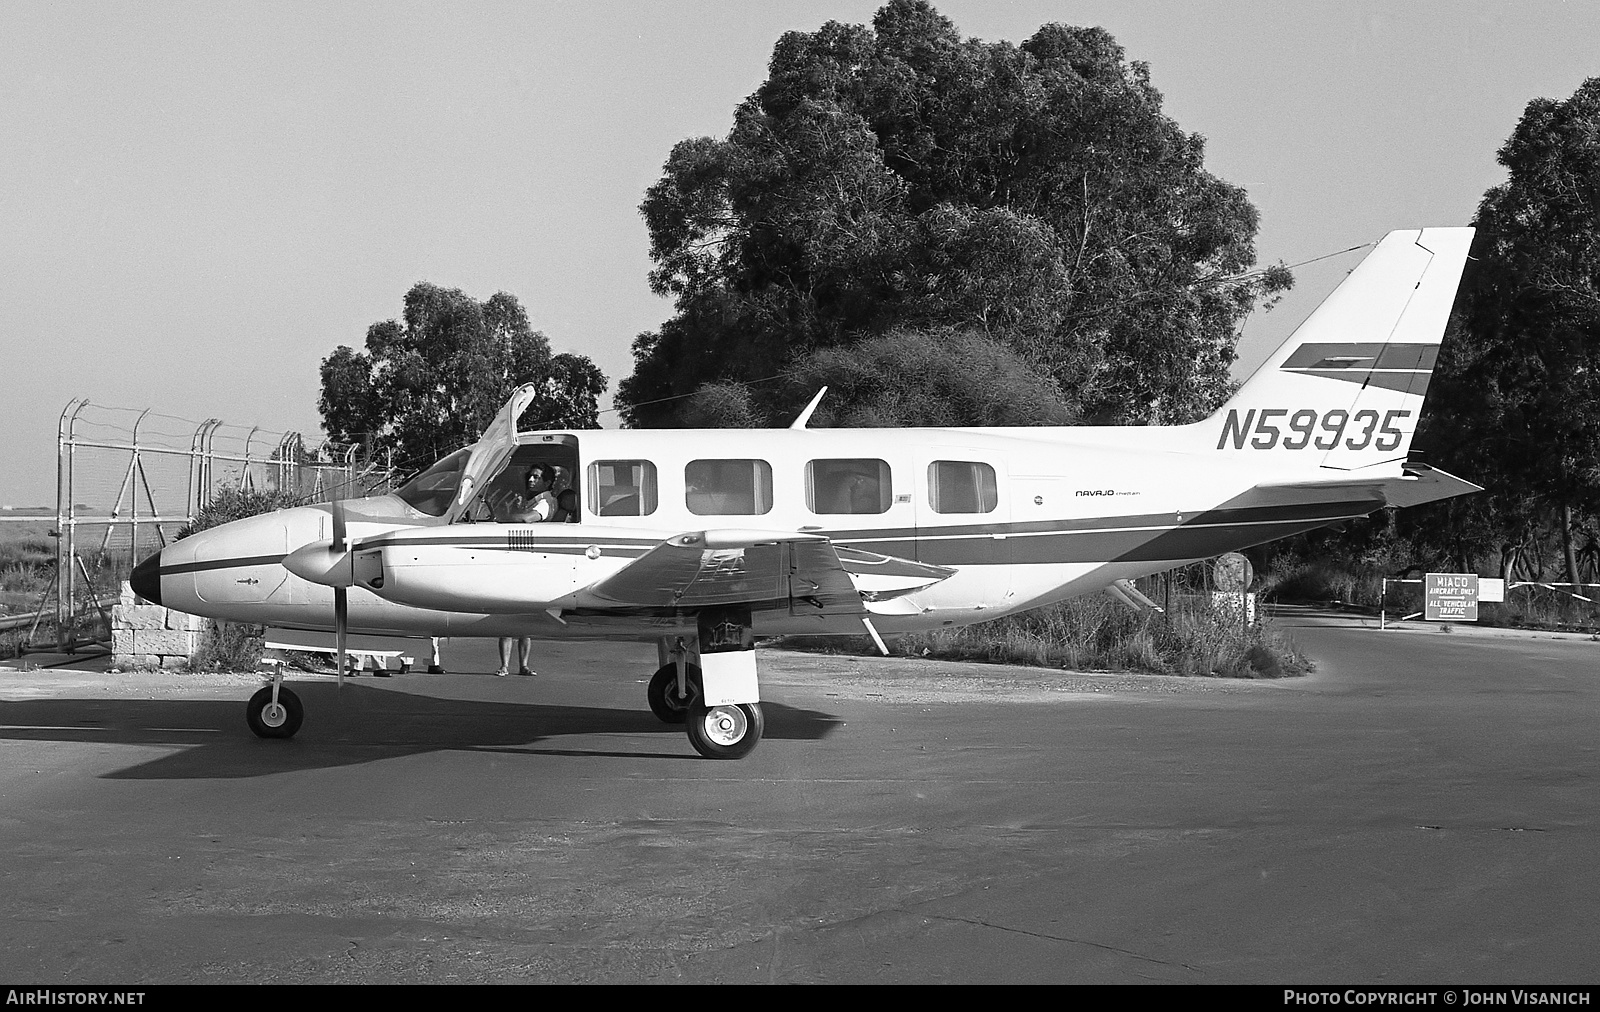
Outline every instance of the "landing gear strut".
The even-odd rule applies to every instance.
[[[681,724],[686,721],[691,702],[700,695],[701,668],[692,664],[687,664],[688,696],[679,693],[677,663],[666,663],[650,679],[647,690],[647,697],[651,711],[662,721],[669,724]]]

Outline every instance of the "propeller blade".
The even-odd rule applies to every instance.
[[[342,688],[345,673],[347,650],[347,622],[348,618],[347,591],[344,587],[334,587],[334,610],[337,658],[338,685]]]
[[[341,501],[335,500],[331,505],[333,534],[332,539],[332,546],[335,551],[342,551],[345,546],[345,520],[344,509]]]
[[[337,686],[342,689],[347,659],[347,638],[348,608],[347,591],[344,586],[334,586],[334,614],[336,641]],[[344,509],[341,501],[335,500],[332,504],[332,525],[333,529],[332,546],[335,553],[345,550],[345,520]]]

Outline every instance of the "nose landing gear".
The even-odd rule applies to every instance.
[[[300,729],[304,714],[303,705],[295,693],[281,685],[280,680],[275,677],[273,684],[263,688],[253,695],[247,706],[247,722],[253,733],[262,738],[288,739]]]

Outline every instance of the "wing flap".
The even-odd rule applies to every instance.
[[[859,592],[869,601],[883,601],[922,589],[949,578],[957,572],[953,568],[918,562],[850,547],[837,547],[838,558]]]

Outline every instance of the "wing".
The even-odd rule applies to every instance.
[[[746,604],[761,610],[784,609],[816,615],[864,616],[865,612],[861,597],[829,539],[818,535],[744,530],[717,530],[687,533],[669,539],[620,570],[577,593],[573,604],[579,609],[620,610],[640,608],[692,610],[723,605]]]

